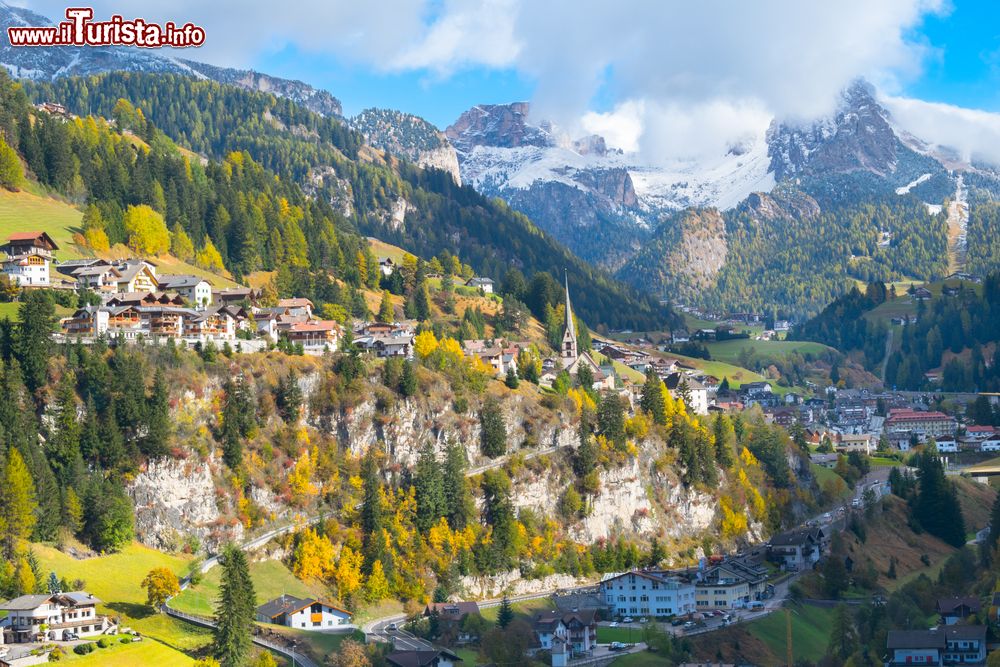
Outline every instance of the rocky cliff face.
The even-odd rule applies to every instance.
[[[773,122],[767,133],[768,152],[771,170],[778,181],[805,175],[817,176],[863,171],[894,180],[897,172],[906,172],[899,177],[910,180],[911,173],[907,165],[919,156],[902,144],[891,126],[889,113],[876,101],[874,87],[863,81],[857,81],[843,92],[839,105],[834,115],[806,124],[798,124]]]
[[[134,503],[136,535],[139,541],[155,548],[173,550],[181,546],[187,536],[195,536],[208,551],[216,551],[226,542],[243,540],[244,533],[243,524],[223,517],[232,515],[231,503],[224,494],[217,494],[212,461],[162,459],[151,463],[133,479],[127,490]]]
[[[430,123],[414,115],[392,110],[371,108],[364,111],[350,120],[350,125],[363,134],[370,145],[394,155],[405,158],[423,167],[431,167],[443,170],[451,174],[456,183],[461,183],[461,178],[457,154],[445,135]]]

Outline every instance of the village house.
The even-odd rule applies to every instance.
[[[465,282],[466,286],[481,290],[486,294],[492,294],[494,291],[494,282],[492,279],[484,277],[474,277]]]
[[[246,304],[253,306],[260,296],[260,292],[251,288],[239,286],[235,287],[212,291],[212,305],[221,305]]]
[[[577,655],[590,653],[596,646],[597,642],[595,610],[591,609],[565,613],[557,610],[542,612],[535,615],[532,624],[539,650],[551,650],[561,643],[570,653]]]
[[[50,286],[50,268],[53,258],[53,253],[59,248],[47,233],[40,231],[14,233],[8,237],[5,244],[0,249],[7,255],[0,263],[3,272],[11,281],[22,287]]]
[[[696,593],[694,584],[687,579],[668,572],[658,571],[635,571],[631,572],[604,575],[599,586],[600,595],[609,609],[611,616],[618,618],[630,616],[664,617],[687,614],[696,611]]]
[[[695,584],[696,598],[696,608],[700,611],[711,609],[725,609],[742,608],[752,599],[749,580],[740,574],[719,567],[709,568]]]
[[[955,597],[939,599],[936,604],[936,611],[940,616],[942,625],[953,625],[962,621],[973,615],[979,614],[981,609],[981,604],[979,598],[971,596],[964,597]]]
[[[113,265],[118,273],[114,289],[115,292],[157,291],[159,287],[156,275],[156,265],[148,260],[129,259]]]
[[[176,292],[192,306],[198,308],[207,307],[213,303],[212,286],[207,280],[194,275],[173,275],[163,274],[157,280],[158,290]]]
[[[886,644],[889,654],[888,667],[897,667],[919,665],[923,667],[945,665],[980,665],[986,662],[986,626],[978,625],[954,625],[922,630],[889,630]]]
[[[66,634],[75,634],[78,638],[116,632],[114,624],[105,616],[97,614],[96,605],[101,601],[89,593],[81,592],[23,595],[0,605],[0,611],[7,611],[7,616],[0,620],[3,643],[16,643],[50,641],[67,641]]]
[[[877,437],[872,434],[854,434],[844,433],[839,435],[836,447],[837,451],[843,451],[847,452],[854,451],[864,452],[866,454],[871,454],[877,446]]]
[[[769,556],[772,560],[784,566],[786,570],[797,571],[812,568],[814,564],[820,560],[825,536],[822,530],[818,528],[800,528],[774,536],[770,541]]]
[[[680,373],[675,372],[668,375],[664,382],[673,397],[680,397],[684,392],[685,384],[688,397],[687,406],[694,414],[708,415],[708,390],[702,383],[693,378],[688,377]]]
[[[469,602],[454,602],[430,603],[426,605],[423,615],[428,618],[435,616],[437,620],[440,635],[453,637],[455,642],[460,644],[474,641],[479,638],[467,633],[462,630],[463,622],[471,615],[480,615],[479,605],[474,601]]]
[[[99,293],[113,292],[117,287],[122,274],[113,266],[104,262],[76,268],[70,275],[76,280],[79,288],[90,290]],[[61,265],[58,269],[63,273]]]
[[[269,623],[304,630],[326,630],[332,628],[349,626],[351,621],[351,613],[334,605],[312,598],[300,598],[289,595],[283,595],[258,607],[256,611],[256,620],[263,623]]]
[[[277,306],[286,310],[287,314],[294,317],[300,317],[311,318],[312,316],[314,305],[309,299],[303,298],[286,298],[279,300]]]
[[[388,277],[392,275],[396,268],[396,264],[391,257],[382,257],[378,260],[380,271],[384,277]]]
[[[456,663],[462,662],[462,658],[448,649],[440,648],[435,648],[431,650],[413,650],[395,651],[386,655],[385,659],[388,664],[397,667],[455,667]]]
[[[311,321],[295,323],[283,330],[283,334],[291,344],[301,344],[306,352],[314,354],[321,354],[328,351],[336,352],[342,334],[340,325],[336,322],[331,320],[311,320]]]

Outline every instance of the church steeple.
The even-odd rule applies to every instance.
[[[567,366],[578,358],[577,345],[577,338],[575,325],[572,313],[568,284],[568,272],[565,278],[565,311],[566,319],[565,330],[562,343],[561,355],[565,361]]]

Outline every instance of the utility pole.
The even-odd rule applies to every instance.
[[[786,619],[786,636],[787,658],[787,667],[793,667],[794,662],[793,657],[793,643],[791,617],[791,610],[787,608],[784,610]]]

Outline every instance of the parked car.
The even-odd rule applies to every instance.
[[[682,618],[675,618],[671,620],[671,626],[676,627],[683,625],[686,621]]]
[[[688,621],[683,624],[683,629],[687,631],[692,629],[695,627],[695,623],[692,621]]]
[[[643,617],[639,619],[639,623],[646,624],[644,623],[648,623],[648,618],[644,617]]]
[[[619,622],[615,621],[614,621],[610,623],[609,627],[614,628],[616,628],[620,626]]]
[[[69,631],[65,631],[63,634],[63,641],[74,641],[80,639],[76,632]]]
[[[624,618],[623,618],[622,622],[627,624],[632,623],[634,622],[632,617],[626,617]]]
[[[624,643],[615,641],[610,644],[609,649],[612,651],[616,651],[623,650],[627,647]]]

